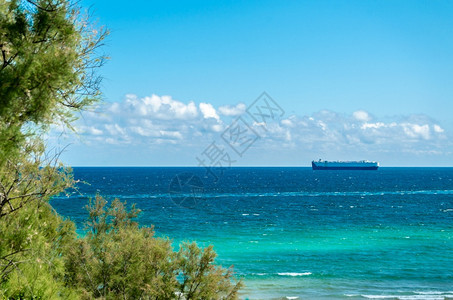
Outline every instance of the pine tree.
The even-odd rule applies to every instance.
[[[104,64],[106,57],[98,52],[108,33],[105,29],[98,29],[83,16],[73,0],[0,0],[0,298],[15,299],[222,299],[235,299],[242,282],[235,282],[232,269],[224,269],[214,264],[215,254],[211,247],[202,250],[194,244],[183,244],[178,252],[173,251],[171,241],[154,237],[153,228],[140,228],[134,219],[140,211],[134,208],[127,210],[125,204],[115,199],[109,207],[100,195],[88,205],[89,217],[86,237],[77,237],[74,224],[58,215],[49,204],[49,199],[76,185],[71,170],[60,163],[57,154],[49,155],[45,148],[45,133],[54,125],[70,128],[78,113],[100,100],[100,79],[95,71]]]

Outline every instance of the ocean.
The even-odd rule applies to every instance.
[[[141,226],[154,225],[157,236],[168,237],[174,241],[175,247],[182,241],[195,241],[202,246],[213,244],[218,256],[217,262],[225,267],[233,265],[238,277],[243,278],[245,286],[240,295],[245,299],[453,299],[453,168],[381,168],[377,171],[313,171],[307,167],[236,167],[225,169],[212,169],[181,167],[74,167],[74,177],[82,181],[71,195],[55,197],[50,202],[60,214],[73,220],[77,225],[79,234],[83,234],[83,224],[87,214],[83,207],[97,192],[111,200],[118,197],[130,204],[135,203],[142,212],[138,219]]]

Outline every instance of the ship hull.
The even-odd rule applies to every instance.
[[[350,166],[346,165],[342,166],[332,166],[320,165],[316,165],[313,161],[312,163],[312,169],[315,170],[378,170],[378,166],[374,165],[368,166]]]

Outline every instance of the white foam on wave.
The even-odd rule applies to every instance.
[[[398,299],[397,296],[391,295],[360,295],[363,297],[369,299]]]
[[[425,295],[420,295],[404,296],[400,296],[396,299],[403,300],[438,300],[451,299],[449,298],[453,295],[439,295],[427,294],[423,294]]]
[[[453,291],[447,291],[443,292],[439,291],[414,291],[414,293],[422,295],[438,295],[449,294],[453,294]]]
[[[406,300],[440,300],[449,299],[452,295],[442,294],[438,294],[434,292],[431,293],[427,292],[426,293],[415,295],[361,295],[361,297],[369,299],[387,299]]]
[[[299,299],[299,297],[295,296],[286,296],[286,299],[290,300]]]
[[[453,190],[408,190],[406,191],[394,191],[372,192],[357,191],[343,192],[293,192],[271,193],[225,193],[221,194],[205,193],[195,195],[192,193],[175,193],[170,196],[173,198],[186,198],[186,197],[211,199],[212,198],[216,198],[259,197],[308,197],[331,196],[357,196],[364,197],[369,196],[392,195],[398,195],[402,193],[406,195],[428,195],[432,194],[437,195],[453,195]],[[137,194],[131,195],[115,194],[109,195],[113,198],[130,199],[163,198],[167,198],[169,193],[161,193],[151,194],[147,193],[145,194]],[[56,199],[66,199],[66,195],[53,197]],[[80,199],[84,198],[86,196],[80,195],[75,195],[72,197]]]
[[[308,276],[313,274],[310,272],[297,273],[295,272],[283,272],[281,273],[276,273],[280,276],[294,276],[292,277],[299,276]]]

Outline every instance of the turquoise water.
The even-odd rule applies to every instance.
[[[86,215],[82,208],[88,197],[98,192],[110,198],[117,197],[137,205],[143,211],[139,219],[141,226],[154,224],[157,235],[171,237],[177,243],[184,240],[195,240],[202,245],[214,244],[219,263],[225,266],[234,265],[237,274],[246,284],[241,297],[251,299],[443,299],[453,298],[453,168],[382,168],[378,171],[313,171],[308,168],[233,168],[221,171],[218,182],[202,168],[74,168],[75,177],[91,184],[79,186],[83,195],[75,194],[69,198],[56,198],[51,202],[60,213],[73,219],[80,229]]]

